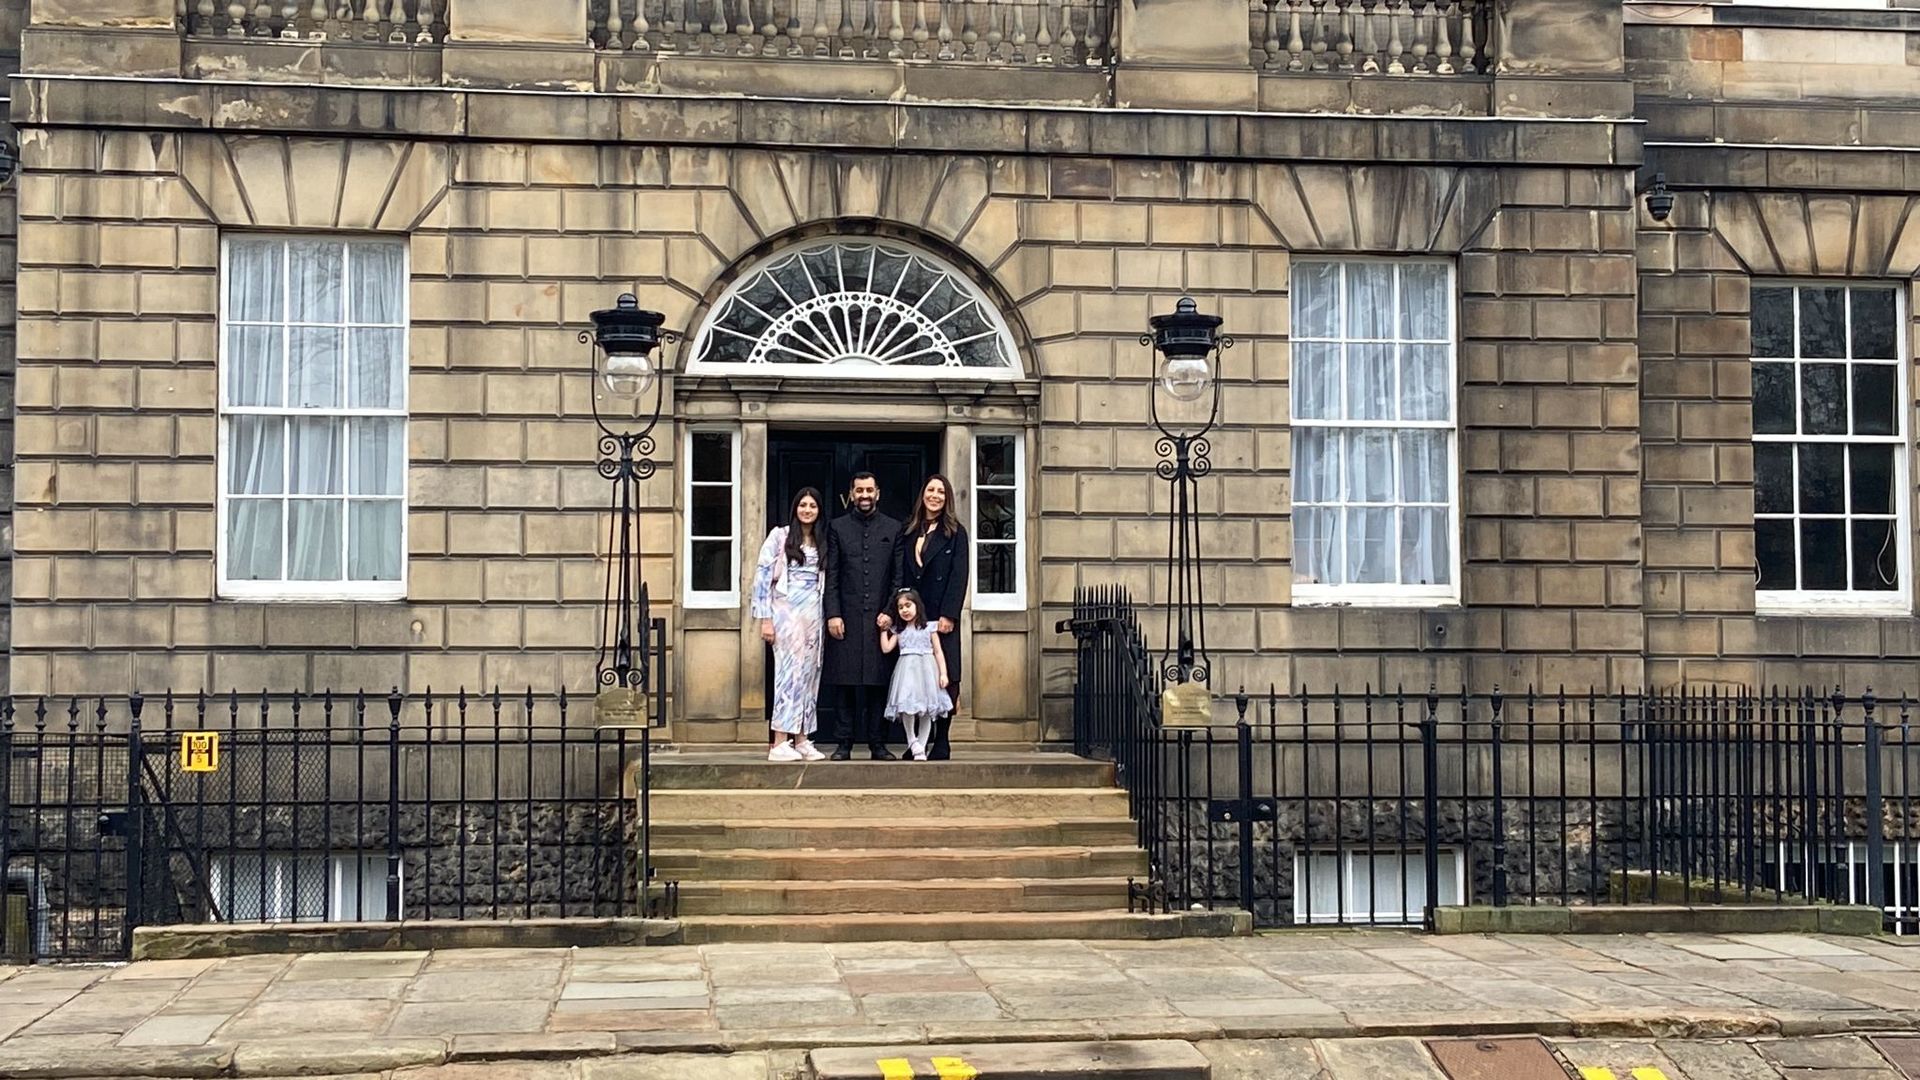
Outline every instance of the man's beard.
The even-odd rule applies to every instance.
[[[871,498],[864,498],[856,497],[854,501],[855,507],[862,513],[868,513],[872,512],[876,504],[876,500]]]

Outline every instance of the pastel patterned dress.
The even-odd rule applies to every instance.
[[[798,565],[788,563],[786,551],[787,527],[779,527],[770,534],[759,553],[752,595],[752,615],[774,621],[774,697],[769,722],[774,730],[786,734],[809,735],[817,729],[817,702],[821,676],[824,619],[821,564],[816,546],[803,546],[804,562]]]

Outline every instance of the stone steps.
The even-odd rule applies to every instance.
[[[1127,898],[1127,879],[1098,877],[802,881],[683,881],[678,900],[681,915],[710,915],[929,914],[960,911],[978,913],[1124,910]]]
[[[771,763],[746,758],[744,754],[685,753],[655,757],[652,769],[654,791],[693,789],[786,790],[832,789],[837,790],[1040,788],[1107,788],[1114,784],[1113,765],[1079,758],[1064,753],[980,754],[965,750],[963,759],[938,762],[874,762],[860,759],[845,762]]]
[[[663,820],[657,813],[652,828],[653,845],[663,851],[684,849],[705,852],[769,852],[782,849],[831,850],[838,849],[1091,846],[1098,847],[1134,844],[1137,834],[1135,823],[1125,817],[1009,818],[938,817],[934,818],[903,817],[883,822],[852,823],[740,818],[728,820]]]
[[[653,814],[661,820],[724,820],[728,818],[882,821],[906,817],[1045,818],[1126,817],[1129,805],[1126,793],[1118,788],[1034,788],[996,787],[916,790],[830,789],[773,790],[758,788],[657,789],[652,796]]]
[[[823,914],[807,916],[783,915],[685,916],[681,920],[684,943],[747,942],[835,942],[1076,939],[1159,940],[1181,937],[1210,937],[1252,933],[1250,917],[1245,911],[1189,912],[1156,915],[1119,911],[980,913],[976,912]]]
[[[663,878],[678,879],[695,876],[704,881],[797,881],[981,879],[1085,877],[1144,877],[1147,867],[1145,852],[1133,846],[1008,846],[996,847],[907,847],[747,850],[653,850],[653,864]]]

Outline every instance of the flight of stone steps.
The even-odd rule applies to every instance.
[[[679,915],[687,943],[730,941],[833,941],[1040,938],[1156,938],[1245,932],[1231,911],[1149,915],[1127,911],[1129,876],[1145,883],[1147,855],[1137,846],[1126,794],[1114,784],[1112,766],[1063,753],[962,749],[954,761],[768,763],[756,749],[657,754],[653,759],[653,861],[658,882],[679,881]]]

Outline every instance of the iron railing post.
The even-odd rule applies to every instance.
[[[1249,700],[1243,686],[1234,699],[1238,716],[1236,728],[1237,740],[1237,795],[1239,882],[1240,906],[1250,913],[1255,911],[1253,755],[1252,730],[1246,716]]]
[[[1493,903],[1497,908],[1508,904],[1508,877],[1504,798],[1502,694],[1497,684],[1491,698],[1491,800],[1493,865],[1492,869]],[[1564,725],[1560,733],[1561,740],[1560,759],[1564,764],[1566,757]],[[1562,874],[1567,873],[1563,859]],[[1564,800],[1565,788],[1563,783],[1561,791]],[[1564,835],[1565,817],[1562,813]]]
[[[126,882],[126,906],[122,935],[122,954],[131,957],[134,931],[144,918],[144,899],[143,842],[145,827],[141,773],[143,754],[141,719],[144,699],[136,690],[129,698],[127,828],[125,840]],[[0,756],[0,771],[8,770],[8,761]],[[0,814],[0,832],[5,832],[5,816]],[[0,878],[4,877],[5,860],[0,860]]]
[[[1423,853],[1425,868],[1425,893],[1423,915],[1424,926],[1430,931],[1435,927],[1436,910],[1439,905],[1438,786],[1438,688],[1430,687],[1426,700],[1425,714],[1420,724],[1422,747],[1423,794]]]
[[[402,915],[401,900],[400,784],[401,780],[400,755],[400,716],[403,698],[395,686],[387,699],[390,712],[389,743],[387,847],[386,898],[386,921],[399,921]]]
[[[1876,703],[1872,690],[1868,688],[1862,698],[1864,719],[1865,819],[1867,850],[1867,899],[1871,906],[1884,913],[1886,907],[1885,886],[1883,871],[1885,864],[1885,831],[1883,818],[1882,733],[1875,716]]]

